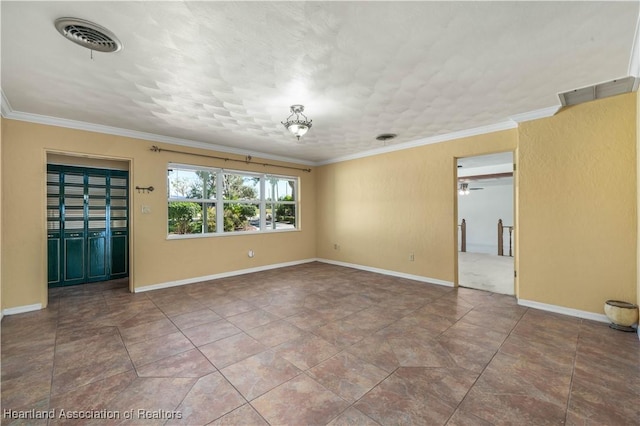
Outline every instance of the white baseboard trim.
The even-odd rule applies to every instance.
[[[258,272],[274,269],[298,265],[318,261],[314,258],[268,265],[220,273],[211,275],[196,277],[180,280],[172,281],[156,284],[134,288],[134,292],[138,293],[160,289],[186,285],[206,281]]]
[[[27,305],[10,308],[3,309],[2,311],[2,315],[12,315],[30,312],[40,310],[42,309],[42,305],[43,304],[39,303],[37,304]]]
[[[518,304],[523,306],[566,315],[605,323],[610,323],[610,321],[605,314],[599,314],[587,311],[584,311],[566,307],[522,299],[518,299]]]
[[[355,264],[332,260],[330,259],[318,258],[317,261],[324,263],[347,267],[392,276],[432,284],[440,285],[450,287],[454,287],[454,283],[452,282],[416,275],[378,268]]]

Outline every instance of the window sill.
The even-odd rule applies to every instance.
[[[300,232],[302,229],[297,228],[295,229],[281,229],[261,231],[242,231],[219,233],[195,234],[175,234],[167,235],[166,240],[182,240],[187,239],[210,238],[254,235],[275,234],[279,233]]]

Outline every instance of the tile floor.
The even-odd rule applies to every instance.
[[[638,424],[640,413],[640,345],[636,334],[610,330],[607,325],[520,307],[512,297],[463,288],[459,290],[319,263],[310,264],[138,294],[128,294],[125,281],[52,290],[47,310],[5,317],[2,321],[1,371],[3,424],[60,424],[319,425],[402,425],[577,424],[613,425]],[[53,419],[10,419],[5,410],[27,410],[35,414],[55,410]],[[118,417],[106,420],[68,419],[79,414]]]

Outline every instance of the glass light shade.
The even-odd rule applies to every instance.
[[[286,121],[280,122],[299,140],[304,135],[305,135],[312,125],[312,120],[309,120],[303,113],[304,109],[303,105],[297,104],[290,106],[291,114]]]
[[[308,126],[301,124],[291,124],[288,128],[289,131],[297,137],[299,138],[307,133],[308,129],[309,129]]]

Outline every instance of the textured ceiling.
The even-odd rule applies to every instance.
[[[381,132],[398,133],[398,138],[385,144],[396,145],[454,132],[505,122],[511,116],[560,105],[557,93],[629,75],[639,10],[639,2],[144,2],[2,2],[2,89],[10,106],[7,116],[18,118],[44,116],[90,123],[221,146],[234,150],[320,162],[378,149],[385,145],[374,137]],[[67,41],[55,31],[53,20],[65,16],[87,19],[108,28],[125,44],[123,50],[114,54],[94,53]],[[314,126],[299,143],[279,123],[289,115],[289,105],[301,103]]]

